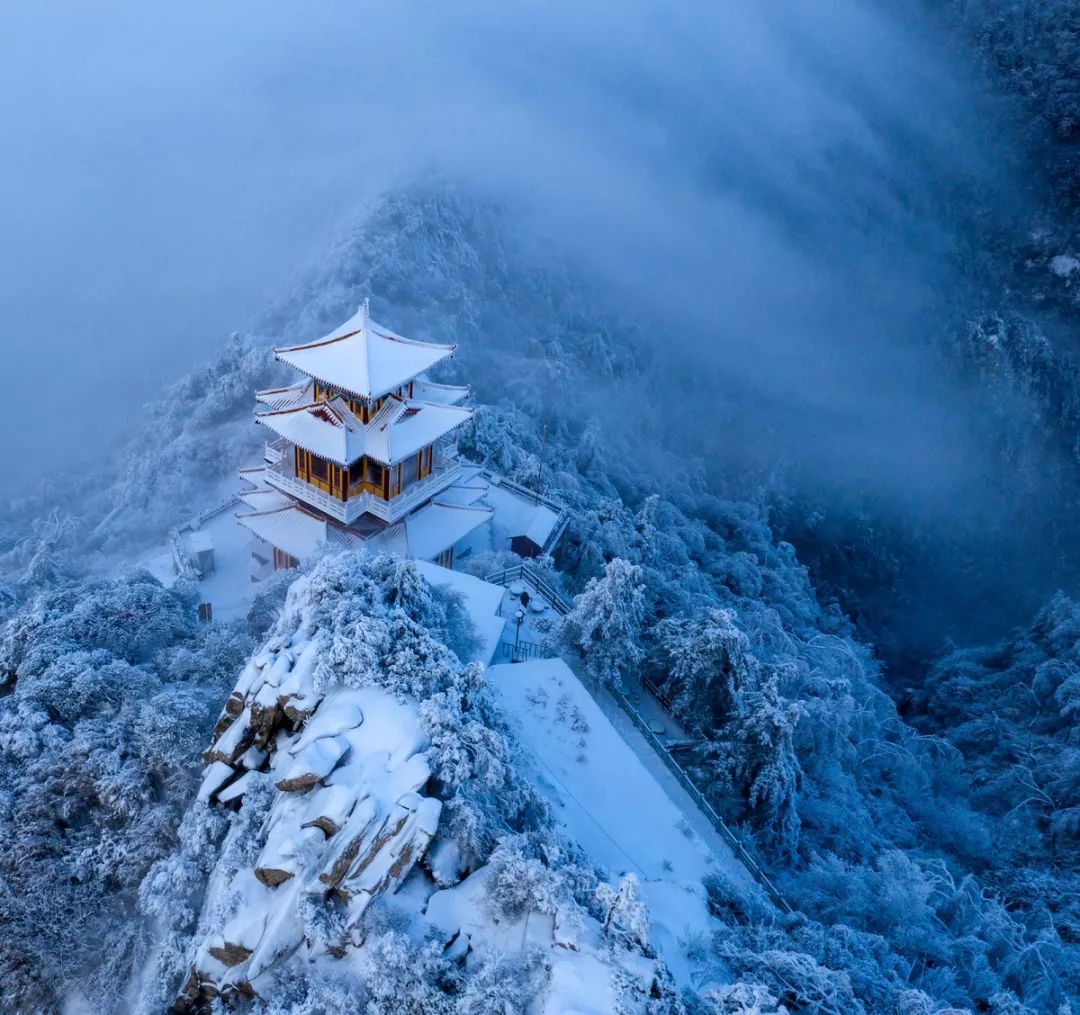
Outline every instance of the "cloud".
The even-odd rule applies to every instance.
[[[970,455],[956,421],[956,401],[937,379],[924,330],[951,277],[947,197],[997,183],[975,99],[927,37],[851,0],[779,4],[539,3],[198,3],[175,6],[41,3],[6,11],[0,39],[0,86],[11,101],[0,141],[13,156],[0,171],[0,222],[8,238],[0,282],[11,363],[0,382],[0,403],[8,429],[48,392],[90,407],[81,418],[54,412],[17,431],[24,478],[37,474],[39,457],[61,466],[102,445],[159,386],[243,324],[317,248],[357,200],[431,167],[509,205],[525,227],[541,231],[656,339],[657,375],[696,379],[686,426],[720,401],[741,411],[740,445],[766,457],[787,454],[825,485],[856,482],[926,496],[950,490]],[[710,449],[723,458],[738,443],[728,438]]]

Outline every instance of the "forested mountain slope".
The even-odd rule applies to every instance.
[[[777,486],[734,474],[718,486],[706,466],[670,444],[671,401],[640,398],[640,377],[655,367],[656,351],[632,323],[600,312],[571,275],[513,236],[502,212],[443,186],[424,186],[387,198],[260,327],[258,334],[235,337],[215,362],[195,372],[148,411],[146,429],[130,444],[122,473],[87,489],[82,519],[53,518],[9,545],[5,638],[2,760],[11,773],[4,812],[9,848],[4,884],[34,877],[49,901],[73,889],[49,872],[112,842],[135,862],[77,883],[111,904],[94,918],[130,933],[134,895],[148,865],[174,849],[175,817],[190,797],[198,757],[251,636],[261,636],[272,609],[253,618],[251,632],[180,627],[147,656],[140,644],[100,640],[128,612],[126,584],[79,576],[80,570],[107,570],[159,540],[166,526],[198,508],[259,441],[249,421],[250,391],[273,380],[268,345],[318,335],[370,294],[376,314],[420,338],[454,337],[463,344],[453,371],[474,386],[482,411],[460,442],[463,453],[525,483],[536,483],[543,427],[547,427],[543,485],[575,511],[561,571],[550,576],[582,599],[564,639],[592,674],[629,683],[647,672],[671,695],[681,718],[704,738],[696,763],[701,782],[726,817],[753,838],[801,918],[789,924],[713,885],[714,904],[728,929],[700,946],[715,959],[720,980],[734,975],[755,991],[814,1011],[932,1012],[944,1006],[1000,1012],[1052,1010],[1077,994],[1078,967],[1067,864],[1074,830],[1056,802],[1034,826],[1023,823],[1025,776],[1013,766],[1014,821],[1001,821],[1003,798],[982,792],[982,769],[1000,764],[981,736],[937,738],[897,714],[873,651],[835,604],[823,603],[798,555],[770,526],[770,510],[799,511],[791,496],[776,504]],[[79,834],[53,823],[40,851],[25,846],[41,836],[19,794],[38,793],[49,777],[20,780],[23,771],[67,771],[61,744],[80,744],[87,720],[121,773],[123,758],[157,756],[118,739],[128,720],[101,692],[58,705],[40,699],[35,683],[60,667],[92,689],[103,667],[133,666],[160,715],[172,715],[184,738],[171,743],[160,775],[146,777],[163,816],[162,837],[142,846],[145,823],[129,810],[111,811],[113,767],[80,806]],[[140,953],[107,934],[83,935],[78,950],[64,943],[84,924],[74,919],[41,934],[20,933],[13,986],[29,1011],[108,958],[118,970]],[[964,699],[953,658],[927,676],[927,715],[945,716]],[[183,611],[183,591],[152,590],[154,617]],[[1046,721],[1040,752],[1068,751],[1068,728]],[[50,604],[83,602],[96,623],[70,628],[69,608]],[[739,1011],[725,1002],[687,997],[690,1009]],[[1055,670],[1045,693],[1054,702],[1068,675]],[[1044,655],[1070,652],[1067,626],[1062,635]],[[605,624],[641,637],[605,640]],[[26,504],[10,508],[13,523],[37,509]],[[884,539],[872,549],[886,558],[892,551]],[[638,412],[612,411],[632,400]],[[68,964],[49,966],[58,949]],[[480,572],[503,561],[477,561]]]

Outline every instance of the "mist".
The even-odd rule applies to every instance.
[[[723,419],[725,434],[705,444],[715,465],[784,457],[824,490],[871,489],[906,509],[942,505],[985,470],[969,432],[973,406],[941,379],[926,325],[954,296],[952,208],[959,199],[991,202],[1009,186],[984,99],[926,25],[889,18],[866,3],[803,1],[786,5],[630,4],[414,5],[195,3],[168,11],[124,4],[43,4],[3,13],[0,77],[8,103],[0,128],[6,158],[0,169],[0,219],[6,239],[0,278],[9,360],[0,382],[2,425],[11,449],[10,492],[107,450],[161,386],[253,320],[369,197],[432,172],[505,205],[522,230],[540,235],[652,342],[656,392],[685,391],[680,424],[693,442]]]

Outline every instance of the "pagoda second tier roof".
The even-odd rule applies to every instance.
[[[260,538],[301,561],[325,546],[334,549],[367,549],[374,553],[385,553],[431,560],[492,518],[491,508],[448,505],[435,500],[422,506],[397,523],[382,527],[367,535],[333,521],[294,501],[282,506],[235,515],[239,523]]]
[[[285,387],[256,392],[256,400],[274,410],[298,407],[312,403],[315,399],[313,383],[311,379],[306,378],[298,383]],[[410,397],[418,401],[449,405],[459,404],[469,396],[471,387],[436,383],[431,381],[424,375],[419,375],[415,380]]]
[[[366,300],[355,315],[331,333],[312,343],[275,349],[276,358],[326,385],[348,393],[357,398],[369,401],[383,397],[452,355],[458,346],[422,342],[405,338],[369,318]]]
[[[390,398],[366,425],[353,413],[345,399],[339,397],[285,409],[256,413],[255,419],[286,440],[320,457],[346,468],[364,456],[389,466],[405,460],[449,433],[472,417],[475,409],[415,400]]]
[[[458,405],[470,395],[470,386],[462,386],[441,384],[430,381],[425,376],[417,377],[414,385],[412,397],[419,400],[448,405]]]

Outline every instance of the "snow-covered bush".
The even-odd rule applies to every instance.
[[[533,833],[502,836],[487,859],[486,866],[489,903],[500,917],[519,918],[531,911],[553,915],[560,914],[560,920],[571,920],[570,913],[579,907],[592,909],[598,880],[596,874],[582,866],[551,836]]]

